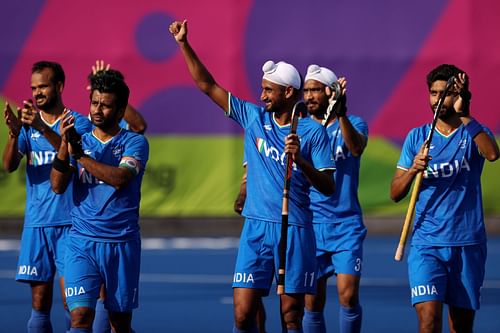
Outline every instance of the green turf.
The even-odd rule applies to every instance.
[[[191,216],[233,216],[233,202],[237,194],[242,173],[242,152],[243,142],[241,137],[221,136],[156,136],[148,135],[150,146],[150,159],[143,183],[141,209],[142,216],[186,217]],[[361,204],[366,215],[390,216],[404,216],[408,203],[408,198],[396,204],[389,199],[390,182],[394,173],[399,154],[399,148],[382,138],[371,137],[362,159],[359,192]],[[23,216],[25,193],[24,186],[24,175],[21,171],[9,174],[2,170],[0,174],[0,186],[2,197],[0,201],[0,216]],[[500,197],[498,190],[500,186],[500,163],[485,162],[485,168],[482,176],[484,207],[486,215],[500,215]],[[6,125],[0,125],[0,146],[3,152],[7,136]],[[0,109],[3,110],[3,102],[0,98]]]

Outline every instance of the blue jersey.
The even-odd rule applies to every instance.
[[[25,227],[40,227],[66,225],[71,224],[71,218],[69,213],[73,205],[71,186],[64,194],[56,195],[52,190],[50,180],[50,174],[52,167],[52,163],[57,153],[57,151],[39,131],[31,127],[27,130],[23,127],[18,139],[18,148],[20,153],[27,156],[26,175],[26,190]],[[91,130],[91,124],[87,118],[74,111],[70,111],[71,115],[75,117],[75,128],[78,133],[82,134]],[[60,135],[60,123],[61,119],[58,120],[52,124],[46,124],[53,131]]]
[[[140,190],[145,167],[149,156],[149,146],[146,138],[142,135],[122,129],[119,133],[107,142],[103,142],[96,138],[91,131],[82,137],[82,146],[86,154],[97,161],[111,166],[118,167],[122,159],[129,157],[138,161],[140,165],[138,173],[133,177],[125,188],[118,190],[112,186],[98,179],[78,164],[78,179],[75,183],[74,195],[75,207],[72,211],[73,223],[71,235],[106,241],[125,241],[139,238],[139,227],[138,223],[140,199],[141,195]]]
[[[447,136],[436,130],[430,148],[429,154],[432,158],[424,174],[416,207],[416,213],[413,232],[412,244],[417,245],[448,246],[462,246],[483,243],[486,239],[483,217],[482,199],[480,178],[484,163],[484,157],[480,155],[477,145],[470,136],[463,125]],[[411,130],[404,143],[398,164],[398,168],[408,170],[412,165],[414,159],[425,140],[430,129],[430,125],[426,125]],[[490,130],[483,128],[491,136]]]
[[[228,116],[233,119],[245,129],[244,146],[244,155],[248,165],[247,199],[242,214],[248,218],[280,223],[282,218],[282,202],[285,171],[286,155],[284,151],[284,140],[290,131],[290,125],[280,126],[274,119],[274,113],[266,112],[264,108],[242,100],[230,95],[230,103]],[[301,155],[318,170],[334,169],[334,164],[329,148],[327,136],[323,126],[308,118],[299,120],[297,131],[301,141]],[[291,187],[289,194],[289,223],[302,226],[306,225],[311,226],[312,216],[309,206],[309,192],[310,184],[301,170],[294,165],[292,174]]]
[[[314,223],[329,223],[338,222],[355,217],[361,218],[362,213],[358,198],[359,173],[361,156],[356,157],[351,154],[346,145],[342,135],[338,120],[327,126],[327,132],[330,139],[330,145],[335,161],[336,171],[333,176],[335,181],[336,187],[335,193],[331,196],[326,196],[321,193],[312,187],[310,196],[311,200],[311,208],[313,212],[313,219]],[[368,127],[365,121],[359,117],[350,115],[348,118],[355,130],[367,138],[368,136]]]
[[[130,130],[130,127],[128,122],[123,118],[122,118],[119,124],[120,127],[127,130]]]

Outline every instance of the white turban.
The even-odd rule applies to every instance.
[[[331,87],[333,83],[337,81],[338,79],[334,72],[327,68],[323,67],[321,67],[315,64],[312,64],[308,66],[305,81],[312,79],[320,82],[327,86]]]
[[[284,86],[291,86],[299,90],[301,86],[301,78],[299,73],[294,66],[282,61],[275,63],[270,60],[264,63],[262,69],[263,73],[263,79],[267,80],[276,84]]]

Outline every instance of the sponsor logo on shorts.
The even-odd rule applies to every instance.
[[[233,279],[233,283],[255,283],[252,273],[240,273],[238,272],[234,274]]]
[[[81,295],[86,293],[84,288],[82,287],[84,286],[80,286],[78,287],[77,286],[73,287],[65,288],[65,293],[66,297],[69,297]]]
[[[38,276],[37,268],[35,266],[25,265],[20,265],[18,269],[18,275],[25,275],[34,276]]]
[[[411,289],[411,297],[423,296],[432,295],[438,295],[438,293],[437,289],[435,285],[430,285],[426,284],[428,285],[420,285],[416,286]]]

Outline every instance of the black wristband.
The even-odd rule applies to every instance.
[[[62,173],[67,173],[68,171],[69,173],[70,167],[69,161],[62,160],[57,157],[57,155],[56,154],[52,163],[52,168]]]
[[[337,117],[341,117],[346,116],[347,111],[346,100],[346,96],[344,95],[339,98],[338,103],[340,103],[339,107],[335,108],[335,113]]]

